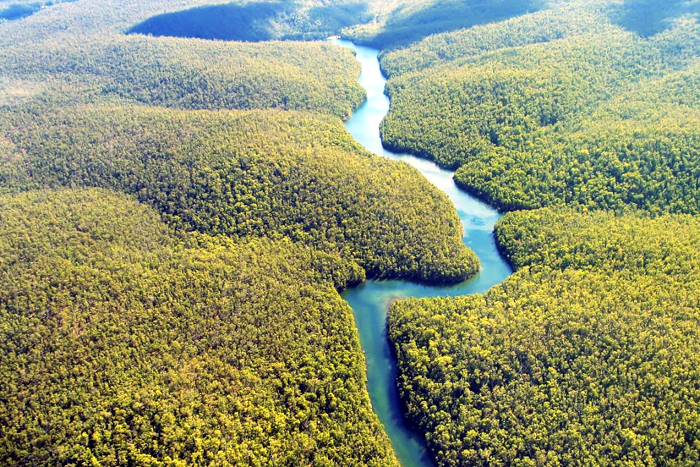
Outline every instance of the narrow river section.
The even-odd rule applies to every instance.
[[[386,324],[390,304],[394,299],[455,296],[482,293],[506,279],[513,271],[497,249],[494,236],[494,224],[501,216],[496,210],[458,188],[453,181],[453,172],[439,168],[435,163],[407,154],[394,153],[384,149],[381,142],[379,125],[389,111],[390,102],[384,91],[386,80],[381,71],[378,60],[378,50],[360,46],[344,40],[332,40],[335,44],[354,50],[362,68],[359,80],[368,97],[344,125],[356,141],[372,152],[383,157],[407,163],[416,168],[439,189],[446,193],[454,204],[464,227],[463,242],[477,254],[481,264],[481,270],[478,276],[465,282],[449,287],[430,286],[399,280],[376,281],[370,280],[341,294],[353,310],[367,366],[367,386],[373,408],[390,439],[397,457],[403,467],[434,466],[427,450],[424,437],[409,426],[404,416],[396,385],[397,363],[388,339]]]

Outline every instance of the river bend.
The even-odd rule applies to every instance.
[[[397,363],[388,340],[386,325],[389,305],[392,300],[413,297],[441,297],[481,293],[500,283],[512,273],[512,269],[498,251],[494,236],[494,225],[501,215],[493,208],[458,188],[453,181],[453,172],[442,169],[433,162],[407,154],[395,153],[382,148],[379,125],[389,110],[390,102],[384,91],[386,80],[381,71],[378,60],[378,50],[359,46],[347,41],[334,40],[334,44],[353,49],[362,68],[359,80],[367,95],[367,99],[344,125],[356,141],[375,154],[412,165],[437,187],[448,195],[456,208],[464,228],[463,242],[477,254],[481,264],[479,275],[465,282],[451,286],[429,286],[401,280],[370,280],[341,294],[352,308],[367,366],[367,387],[374,410],[388,434],[397,457],[403,467],[426,466],[434,465],[426,448],[423,436],[409,426],[404,417],[396,385]]]

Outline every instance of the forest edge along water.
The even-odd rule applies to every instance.
[[[332,38],[331,43],[354,50],[362,68],[359,80],[367,95],[367,99],[354,113],[345,125],[355,140],[368,150],[383,157],[407,163],[416,168],[433,184],[448,195],[457,210],[463,226],[463,242],[477,254],[481,264],[480,273],[474,278],[452,286],[432,286],[401,280],[370,280],[341,294],[352,308],[367,366],[367,387],[374,410],[384,427],[399,461],[403,467],[426,466],[434,465],[426,446],[424,437],[410,426],[405,418],[396,383],[397,363],[388,339],[386,324],[390,303],[395,299],[454,296],[481,293],[502,282],[512,273],[511,265],[499,254],[494,235],[494,225],[501,216],[495,209],[458,188],[454,182],[452,171],[442,169],[431,161],[408,154],[395,153],[384,149],[381,141],[379,125],[389,111],[390,101],[384,90],[386,82],[379,65],[378,50],[355,45],[351,42]]]

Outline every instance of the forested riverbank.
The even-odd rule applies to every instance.
[[[612,22],[602,2],[566,2],[563,6],[502,22],[432,37],[407,49],[386,53],[381,60],[390,77],[388,91],[392,99],[392,109],[382,126],[382,135],[388,147],[421,154],[457,171],[456,179],[460,185],[504,210],[527,209],[551,205],[575,203],[593,208],[619,210],[629,205],[655,212],[697,213],[698,144],[697,85],[700,36],[695,16],[678,17],[658,34],[645,38]]]
[[[324,43],[274,42],[258,44],[122,35],[133,24],[170,8],[165,2],[122,2],[118,9],[99,1],[83,0],[46,9],[16,22],[0,23],[0,237],[1,251],[0,325],[5,343],[0,351],[2,432],[0,458],[7,465],[63,464],[242,465],[397,465],[388,439],[371,408],[365,384],[364,361],[350,310],[338,292],[369,277],[410,277],[425,281],[455,282],[475,273],[479,263],[460,241],[460,223],[448,200],[411,167],[386,161],[361,149],[343,129],[342,122],[364,98],[356,79],[359,69],[351,53]]]
[[[694,2],[672,0],[301,0],[292,2],[189,0],[36,2],[16,0],[19,10],[33,13],[0,24],[0,464],[21,465],[694,465],[700,462],[698,262],[700,9]],[[353,53],[326,42],[299,42],[334,34],[380,48],[391,112],[374,51],[370,51],[374,84],[360,70]]]
[[[388,74],[392,108],[381,129],[387,147],[406,150],[456,169],[455,180],[460,186],[509,213],[496,226],[498,245],[517,272],[483,296],[396,301],[389,313],[389,334],[398,357],[399,390],[410,420],[422,430],[437,465],[566,465],[577,463],[660,465],[694,465],[700,456],[697,361],[700,321],[697,263],[699,126],[696,78],[700,54],[697,9],[682,2],[630,1],[621,5],[603,1],[571,1],[509,20],[433,36],[406,48],[382,53],[382,67]]]

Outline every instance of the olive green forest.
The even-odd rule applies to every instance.
[[[441,299],[409,299],[393,303],[389,316],[389,333],[399,361],[399,389],[409,419],[424,433],[437,465],[550,465],[697,465],[700,460],[700,270],[700,184],[700,67],[700,5],[696,2],[638,0],[621,2],[595,1],[562,1],[514,18],[431,36],[402,49],[382,51],[381,64],[388,77],[392,108],[381,129],[386,146],[420,155],[456,170],[455,182],[507,213],[495,227],[498,247],[517,272],[484,295]]]
[[[697,465],[700,461],[700,4],[697,0],[297,0],[293,1],[167,0],[0,1],[0,422],[0,465],[398,465],[389,440],[371,406],[365,383],[365,364],[351,309],[338,293],[368,278],[400,278],[436,284],[456,283],[478,274],[479,260],[462,242],[461,223],[449,199],[412,167],[373,156],[355,143],[342,124],[365,99],[353,52],[318,40],[334,34],[379,49],[392,109],[380,127],[385,147],[419,155],[455,170],[455,183],[507,213],[496,226],[496,244],[516,272],[484,295],[393,302],[387,330],[398,361],[398,386],[408,420],[425,435],[437,466]]]
[[[99,189],[50,190],[0,196],[0,248],[0,332],[3,344],[0,353],[1,422],[0,453],[3,465],[337,465],[341,463],[394,466],[393,456],[364,392],[364,368],[350,309],[335,291],[363,278],[363,269],[336,256],[297,246],[288,240],[254,240],[243,242],[200,234],[178,234],[163,223],[157,212],[127,196]]]
[[[504,210],[525,209],[568,203],[603,209],[619,209],[629,205],[655,212],[698,213],[699,138],[698,109],[700,34],[696,15],[688,14],[664,22],[665,28],[649,38],[621,25],[620,11],[603,8],[607,2],[562,2],[561,6],[506,21],[432,37],[412,47],[383,55],[383,68],[391,77],[388,88],[393,107],[381,130],[387,146],[420,154],[457,170],[456,179],[460,185]]]
[[[700,219],[686,215],[666,215],[651,219],[637,212],[618,216],[603,212],[581,213],[565,208],[545,209],[507,214],[497,226],[498,241],[518,271],[484,296],[399,301],[390,312],[390,336],[396,347],[400,366],[399,389],[406,403],[408,415],[425,433],[438,465],[696,465],[700,460],[700,284]]]
[[[29,16],[0,22],[0,321],[3,345],[0,351],[0,464],[19,465],[398,465],[388,439],[371,408],[365,384],[364,361],[351,311],[338,292],[369,277],[401,277],[430,282],[458,282],[478,272],[478,259],[461,242],[461,224],[448,199],[408,165],[388,162],[361,149],[341,125],[365,97],[357,79],[360,69],[351,52],[323,42],[273,41],[254,43],[138,34],[135,28],[162,14],[212,6],[212,2],[107,2],[80,0],[48,4],[16,3],[37,10]],[[315,38],[341,27],[369,6],[352,3],[336,9],[311,0],[283,13],[278,39]],[[330,23],[317,24],[331,9],[335,16]]]
[[[13,146],[3,158],[8,162],[0,165],[0,182],[11,191],[47,187],[103,187],[134,195],[139,200],[154,207],[170,225],[179,230],[194,231],[240,239],[250,237],[286,238],[325,251],[337,253],[360,264],[371,277],[408,277],[431,282],[457,282],[476,273],[479,260],[460,242],[461,224],[445,195],[436,191],[415,169],[370,155],[356,145],[337,118],[276,111],[188,111],[126,106],[83,106],[39,111],[13,112],[6,134]]]
[[[279,109],[312,111],[347,118],[365,96],[357,81],[359,67],[351,53],[320,42],[231,42],[125,34],[133,24],[168,7],[165,1],[125,1],[115,4],[85,0],[55,5],[20,21],[0,23],[1,101],[15,101],[50,95],[87,103],[104,100],[128,102],[185,109]]]

